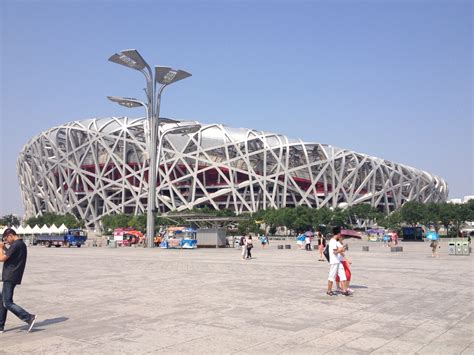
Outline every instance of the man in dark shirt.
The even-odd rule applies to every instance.
[[[3,287],[0,296],[1,301],[0,308],[0,333],[4,333],[4,327],[7,315],[7,311],[11,311],[20,319],[28,324],[28,333],[32,329],[36,320],[37,316],[29,313],[13,302],[13,295],[15,287],[21,283],[26,264],[27,256],[27,248],[23,241],[12,228],[7,228],[3,234],[3,241],[11,245],[7,250],[2,242],[0,242],[0,261],[4,262],[2,274]]]

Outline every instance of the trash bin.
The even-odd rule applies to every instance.
[[[279,249],[283,249],[284,246],[282,245],[278,245],[277,248]]]
[[[463,241],[461,242],[462,244],[462,251],[463,255],[468,255],[466,256],[470,255],[470,250],[468,241]]]
[[[449,242],[448,247],[448,254],[451,255],[455,255],[456,253],[456,246],[455,242]]]
[[[117,248],[117,241],[110,241],[109,243],[109,247],[112,248]]]
[[[462,242],[460,241],[456,241],[456,255],[463,255],[462,244]]]
[[[369,246],[362,246],[362,251],[367,251],[368,253],[369,249]]]
[[[291,245],[285,245],[285,249],[291,249]]]

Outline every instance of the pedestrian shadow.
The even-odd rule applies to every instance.
[[[45,330],[40,328],[42,327],[67,321],[70,318],[64,317],[58,317],[56,318],[46,319],[35,323],[34,327],[31,331],[31,333],[42,331]],[[23,325],[7,330],[9,331],[20,330],[18,329],[26,330],[28,329],[28,325]]]
[[[368,287],[369,286],[357,285],[352,285],[351,283],[350,288],[357,289],[367,289]]]

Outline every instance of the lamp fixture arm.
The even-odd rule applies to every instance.
[[[159,117],[161,100],[161,96],[164,89],[167,85],[168,84],[163,84],[165,85],[161,85],[157,92],[155,101],[155,105],[154,109],[156,113],[157,117]],[[155,84],[155,92],[156,90],[156,82]]]

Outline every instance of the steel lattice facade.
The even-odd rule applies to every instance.
[[[198,132],[186,135],[169,134],[164,137],[157,182],[157,204],[161,212],[207,206],[216,209],[231,209],[238,213],[263,209],[300,206],[321,207],[339,207],[366,203],[388,213],[408,201],[434,202],[445,201],[448,194],[447,184],[444,180],[421,170],[325,144],[307,143],[277,134],[247,129],[236,129],[217,124],[203,125]],[[148,164],[146,144],[146,120],[123,117],[77,121],[53,128],[35,137],[25,145],[19,156],[17,166],[23,200],[27,217],[32,217],[45,212],[72,213],[85,221],[89,227],[97,226],[103,215],[117,213],[145,213],[147,205],[148,177]],[[180,123],[161,124],[160,131],[165,130]]]

